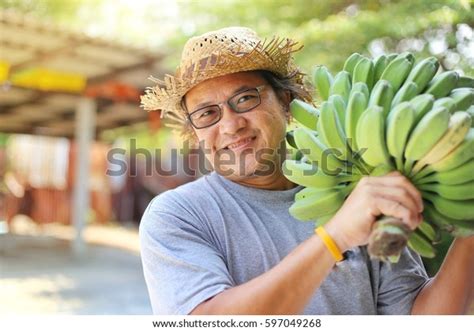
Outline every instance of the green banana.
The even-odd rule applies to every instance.
[[[437,232],[433,225],[428,222],[430,221],[424,220],[418,225],[417,230],[423,234],[430,242],[435,242],[438,236]]]
[[[298,99],[294,99],[290,104],[290,111],[294,119],[303,125],[312,130],[316,130],[319,116],[319,110],[315,108],[311,105],[303,101]]]
[[[401,57],[402,58],[397,58],[388,64],[381,77],[379,78],[382,80],[387,80],[393,87],[394,91],[398,91],[406,79],[409,74],[412,67],[412,62],[406,59]]]
[[[456,88],[464,88],[462,87],[474,88],[474,79],[470,77],[462,76],[460,76],[457,83]]]
[[[412,99],[418,94],[417,92],[418,88],[415,82],[405,82],[395,95],[392,100],[391,107],[393,107],[400,103],[404,101],[407,101]]]
[[[416,95],[422,92],[433,78],[438,70],[439,66],[439,61],[434,57],[429,57],[417,63],[411,71],[406,80],[406,82],[414,82],[417,87]]]
[[[402,58],[408,60],[413,65],[415,61],[415,59],[414,55],[410,52],[408,50],[397,55],[396,59]]]
[[[437,99],[447,96],[457,85],[457,82],[459,78],[459,74],[454,71],[446,71],[434,77],[427,86],[427,87],[424,93],[431,94]]]
[[[321,105],[320,118],[318,122],[317,130],[322,141],[327,147],[335,149],[340,152],[335,155],[341,160],[344,161],[349,159],[350,162],[351,153],[347,145],[346,138],[340,121],[336,110],[333,103],[326,101]]]
[[[435,99],[432,95],[428,94],[422,94],[413,98],[410,102],[413,107],[414,108],[416,117],[415,122],[418,122],[417,123],[424,117],[426,113],[432,109],[435,101]]]
[[[442,107],[435,108],[426,114],[418,123],[410,135],[406,147],[404,154],[405,158],[405,168],[404,173],[408,176],[411,172],[414,162],[424,157],[446,132],[448,128],[450,115],[446,108]]]
[[[353,187],[349,185],[342,188],[329,188],[325,190],[321,190],[320,192],[314,192],[306,197],[294,202],[289,209],[290,214],[297,219],[304,221],[315,221],[318,219],[328,215],[333,214],[342,206],[346,197],[351,191]]]
[[[430,242],[416,231],[415,231],[411,233],[407,243],[409,247],[420,255],[427,258],[433,258],[436,254],[436,252],[434,248]]]
[[[311,187],[305,187],[295,194],[294,200],[296,201],[307,198],[316,194],[320,194],[322,190],[323,191],[327,191],[327,189],[325,187],[324,189]]]
[[[350,55],[346,60],[343,67],[343,71],[345,71],[349,73],[352,76],[356,64],[364,57],[358,53],[354,53]]]
[[[341,96],[345,103],[347,103],[351,89],[351,78],[350,74],[346,71],[340,71],[334,78],[334,80],[330,88],[329,92],[329,96],[337,95]]]
[[[291,181],[299,185],[317,188],[329,188],[345,182],[350,182],[358,180],[361,176],[356,174],[349,174],[329,175],[319,169],[319,167],[313,163],[308,164],[308,163],[287,159],[283,164],[283,175]]]
[[[447,171],[439,172],[435,172],[419,179],[414,179],[414,183],[417,185],[434,182],[449,185],[455,185],[464,183],[470,181],[474,181],[474,159],[470,159],[463,164],[453,169]]]
[[[465,111],[471,116],[472,121],[471,126],[471,128],[474,127],[474,105],[470,107]]]
[[[406,143],[410,133],[415,124],[415,111],[409,102],[402,102],[391,110],[387,118],[386,141],[388,153],[395,159],[397,170],[403,171],[403,155]]]
[[[384,80],[379,80],[375,85],[371,93],[368,104],[369,107],[374,105],[382,107],[385,118],[389,113],[394,95],[394,91],[391,85],[388,81]]]
[[[354,84],[353,83],[352,88],[349,96],[349,100],[353,94],[357,92],[358,92],[362,93],[365,97],[366,100],[369,100],[370,93],[368,87],[366,86],[368,85],[363,82],[358,82]]]
[[[474,105],[474,88],[457,88],[453,90],[452,90],[450,94],[448,95],[454,100],[455,106],[455,111],[462,111],[467,109],[473,105]]]
[[[372,88],[374,80],[374,69],[372,61],[368,58],[362,57],[359,61],[354,68],[352,78],[352,85],[353,85],[358,82],[362,82],[366,84],[369,90],[369,92]]]
[[[345,120],[346,106],[347,100],[345,101],[341,95],[335,94],[336,95],[331,95],[328,100],[330,102],[333,104],[336,111],[342,128],[344,128],[345,124]]]
[[[446,172],[453,169],[458,167],[474,157],[474,129],[470,128],[462,143],[442,159],[441,160],[429,165],[421,170],[413,179],[421,178],[434,171],[441,172]]]
[[[378,106],[371,106],[362,114],[357,125],[356,132],[356,140],[359,148],[366,148],[366,150],[361,157],[367,164],[373,167],[376,167],[382,164],[391,165],[390,156],[386,148],[385,139],[385,119],[382,108]]]
[[[314,67],[312,74],[312,81],[318,92],[318,93],[322,100],[327,100],[329,96],[329,91],[331,86],[333,82],[333,77],[326,66],[318,65]]]
[[[418,184],[417,187],[422,190],[433,192],[444,198],[452,200],[467,200],[474,199],[474,181],[470,181],[464,183],[453,185],[449,185],[437,183]]]
[[[394,61],[399,55],[398,53],[391,53],[387,55],[388,64],[389,63],[390,63]]]
[[[421,191],[423,198],[430,201],[439,212],[444,215],[451,218],[459,220],[469,220],[474,221],[474,200],[452,200],[444,198],[436,194],[425,191]]]
[[[428,153],[419,160],[415,165],[412,171],[415,174],[422,169],[425,165],[434,163],[440,160],[447,155],[459,145],[462,143],[471,126],[472,118],[465,112],[457,112],[450,117],[447,131]]]
[[[374,81],[379,81],[382,74],[389,62],[387,56],[385,55],[380,55],[373,61],[374,65]]]
[[[334,156],[330,151],[313,132],[303,128],[299,128],[294,130],[294,137],[296,146],[313,162],[317,162],[321,170],[326,173],[331,175],[338,174],[346,168],[344,163]]]
[[[456,103],[453,98],[449,97],[445,97],[443,98],[437,99],[434,103],[433,107],[439,107],[441,106],[447,108],[448,110],[451,114],[454,113],[456,107]]]
[[[450,233],[454,236],[458,236],[462,237],[465,236],[474,235],[474,221],[466,221],[450,218],[442,214],[428,201],[424,201],[424,207],[423,214],[424,218],[428,220],[437,226],[444,231]]]
[[[348,103],[346,110],[345,121],[345,130],[347,141],[352,151],[356,151],[358,150],[356,138],[356,132],[357,124],[362,113],[366,110],[367,106],[367,99],[362,92],[356,92],[351,94]]]

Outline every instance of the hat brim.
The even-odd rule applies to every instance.
[[[186,93],[198,84],[210,79],[234,73],[258,70],[267,70],[281,77],[287,77],[298,71],[292,60],[292,54],[303,47],[289,39],[273,38],[256,44],[250,52],[223,52],[215,53],[194,63],[186,68],[178,68],[176,75],[166,75],[163,81],[153,77],[149,77],[156,85],[146,89],[145,95],[141,96],[141,105],[146,111],[162,110],[162,117],[169,118],[171,122],[169,126],[183,126],[187,120],[187,115],[181,105],[181,100]]]

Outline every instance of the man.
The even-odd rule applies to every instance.
[[[297,49],[291,40],[274,39],[265,44],[252,30],[245,28],[226,28],[192,38],[185,45],[180,66],[175,77],[168,76],[141,99],[146,110],[162,109],[170,118],[181,120],[186,135],[199,141],[208,159],[216,171],[195,181],[160,195],[151,202],[143,217],[140,232],[144,272],[154,312],[158,314],[358,314],[463,313],[471,300],[474,275],[473,247],[474,238],[456,239],[439,273],[433,280],[428,278],[418,255],[405,248],[398,264],[392,265],[369,259],[365,247],[375,218],[382,214],[401,218],[412,230],[421,222],[422,202],[420,194],[406,178],[396,172],[380,177],[366,177],[362,179],[336,215],[315,235],[314,223],[297,221],[289,215],[288,209],[299,189],[282,175],[281,166],[285,153],[274,152],[283,146],[290,102],[294,98],[309,98],[301,82],[301,74],[293,64],[291,54]],[[262,149],[275,167],[268,172],[268,162],[262,162]],[[340,252],[346,252],[346,260],[335,263]]]

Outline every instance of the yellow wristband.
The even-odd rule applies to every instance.
[[[319,236],[330,252],[331,254],[337,262],[341,261],[344,259],[342,254],[340,250],[337,246],[336,244],[326,231],[323,226],[319,226],[319,227],[315,229],[315,233]]]

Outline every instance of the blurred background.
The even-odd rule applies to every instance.
[[[155,195],[198,178],[203,172],[183,171],[183,163],[196,170],[197,158],[187,148],[181,153],[171,152],[183,144],[161,121],[159,112],[148,113],[139,107],[139,97],[151,82],[146,79],[151,75],[160,77],[175,70],[183,44],[191,36],[230,25],[247,25],[263,36],[282,35],[299,41],[306,46],[295,56],[297,64],[308,73],[314,64],[324,64],[334,71],[339,71],[348,55],[357,52],[373,57],[385,53],[410,51],[419,56],[436,55],[444,69],[454,69],[465,75],[474,76],[474,1],[388,0],[371,1],[261,0],[184,1],[138,0],[0,0],[0,292],[0,314],[147,314],[151,312],[141,268],[138,239],[138,227],[143,210]],[[438,257],[424,261],[431,275],[437,271],[451,240],[446,237],[438,247]],[[166,175],[166,169],[178,169],[173,176]]]

